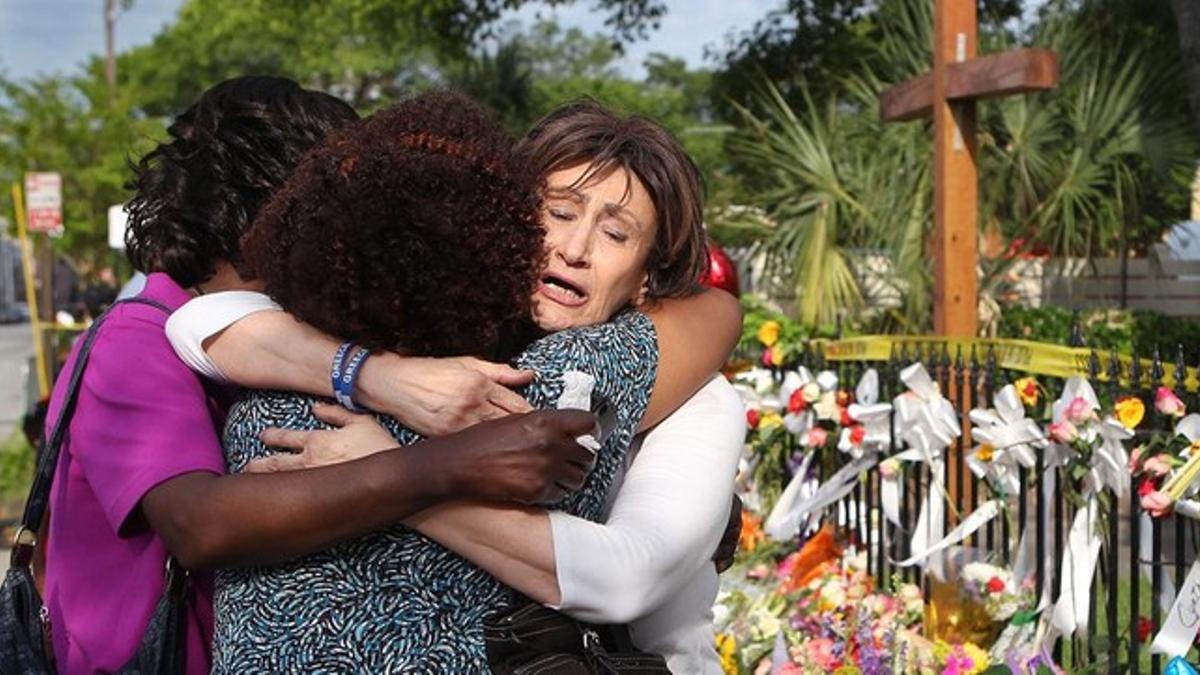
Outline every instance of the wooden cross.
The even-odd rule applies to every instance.
[[[975,129],[975,101],[979,99],[1039,91],[1054,88],[1058,80],[1057,55],[1043,49],[1022,49],[975,58],[977,37],[976,0],[935,0],[933,71],[890,88],[881,95],[881,113],[884,121],[904,121],[933,116],[934,126],[935,299],[934,310],[935,331],[944,336],[973,337],[977,335],[978,290],[977,167]]]

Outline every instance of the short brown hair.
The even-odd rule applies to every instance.
[[[587,163],[591,166],[579,182],[584,183],[607,176],[619,167],[638,177],[650,194],[658,222],[656,241],[647,264],[649,298],[680,297],[697,292],[698,283],[708,264],[706,238],[703,226],[703,189],[699,170],[676,138],[659,124],[640,115],[619,116],[589,98],[559,107],[541,119],[518,144],[516,152],[519,159],[535,170],[543,182],[551,173]]]
[[[353,340],[366,347],[433,356],[491,353],[504,326],[527,318],[541,265],[543,236],[536,174],[512,162],[513,139],[477,105],[462,95],[434,90],[406,100],[330,137],[302,161],[294,173],[271,198],[243,240],[243,254],[272,297],[297,318],[325,332]]]

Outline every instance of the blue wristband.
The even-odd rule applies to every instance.
[[[336,351],[332,361],[331,374],[331,387],[334,397],[340,399],[338,396],[339,388],[339,383],[342,378],[346,363],[346,359],[350,351],[354,346],[353,342],[348,341],[340,345]]]
[[[344,407],[354,412],[364,412],[365,410],[356,404],[353,397],[355,385],[362,365],[370,354],[369,350],[361,347],[340,370],[340,377],[334,381],[334,391],[337,401]]]

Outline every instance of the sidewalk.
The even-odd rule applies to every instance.
[[[27,405],[25,387],[25,371],[28,360],[33,353],[33,342],[29,323],[0,325],[0,388],[0,441],[6,440],[16,430]],[[0,575],[4,574],[9,566],[9,541],[0,541]]]

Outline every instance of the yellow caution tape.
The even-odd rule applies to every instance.
[[[1030,374],[1054,377],[1088,376],[1090,360],[1094,352],[1099,362],[1098,380],[1108,382],[1109,353],[1077,348],[1013,339],[977,338],[949,338],[933,336],[880,336],[863,336],[829,341],[823,340],[815,341],[829,361],[887,361],[894,355],[900,355],[906,345],[910,355],[914,355],[916,346],[927,356],[931,348],[940,356],[944,345],[952,364],[960,355],[964,362],[969,362],[973,351],[978,362],[984,363],[991,349],[998,367]],[[1187,390],[1194,391],[1200,388],[1200,378],[1195,367],[1187,369],[1184,385]],[[1175,388],[1175,365],[1163,363],[1162,385]],[[1122,382],[1128,383],[1129,370],[1133,360],[1129,355],[1118,355],[1122,372]],[[1149,380],[1153,364],[1150,360],[1140,359],[1143,381]]]

